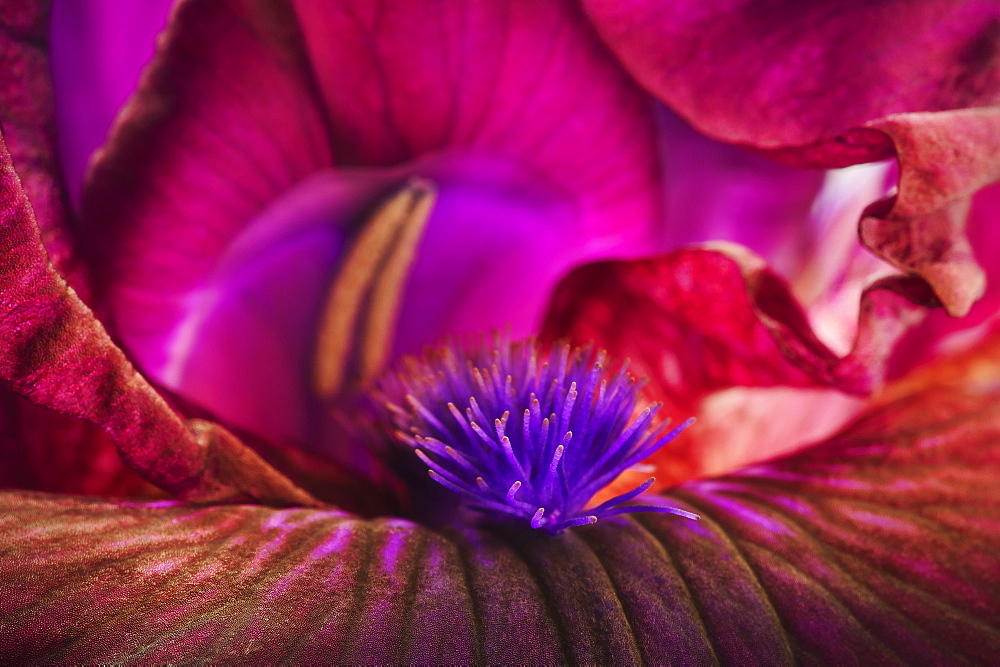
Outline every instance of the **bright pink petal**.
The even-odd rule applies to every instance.
[[[801,169],[783,165],[741,148],[710,139],[696,132],[676,115],[663,108],[659,113],[665,170],[664,186],[667,200],[667,219],[673,223],[659,250],[671,250],[688,245],[724,240],[745,246],[766,259],[771,266],[786,276],[801,270],[803,250],[818,237],[818,230],[803,222],[809,220],[826,175],[825,171]]]
[[[804,3],[793,0],[767,3],[753,0],[663,3],[652,0],[585,0],[584,6],[601,35],[631,73],[652,92],[709,136],[762,148],[815,145],[813,150],[842,165],[888,157],[885,141],[870,131],[854,128],[892,113],[946,110],[1000,102],[1000,5],[990,0],[937,0],[916,4],[902,0],[846,6],[834,0]]]
[[[131,366],[93,315],[52,267],[41,241],[39,230],[6,148],[0,140],[0,297],[0,378],[36,404],[98,424],[108,431],[127,464],[149,481],[169,491],[193,499],[253,498],[278,502],[312,502],[308,495],[297,489],[221,428],[207,422],[193,421],[186,425]]]
[[[521,0],[487,3],[452,3],[423,0],[394,5],[350,0],[333,5],[299,1],[296,7],[331,123],[339,163],[372,166],[397,164],[431,152],[455,150],[510,158],[531,174],[569,192],[580,211],[578,232],[584,246],[644,241],[660,222],[652,193],[658,176],[652,108],[595,39],[578,9],[568,1],[541,3]]]
[[[119,662],[248,661],[252,662],[529,663],[615,664],[653,662],[746,664],[808,662],[990,663],[1000,652],[1000,507],[995,492],[1000,461],[1000,416],[995,395],[977,396],[954,389],[911,396],[872,410],[841,435],[809,451],[722,478],[685,484],[663,500],[701,513],[700,522],[659,515],[603,521],[556,537],[468,529],[433,531],[400,519],[361,520],[339,512],[242,506],[196,508],[176,503],[123,504],[39,495],[1,494],[0,601],[0,652],[18,661]]]
[[[85,169],[93,152],[103,144],[114,118],[136,86],[141,70],[153,56],[156,36],[163,29],[173,0],[55,0],[52,4],[52,16],[49,25],[52,70],[60,155],[70,197],[74,203],[78,203]]]
[[[48,253],[56,267],[71,280],[78,291],[87,289],[83,278],[76,275],[79,269],[68,227],[69,217],[56,147],[52,84],[49,74],[48,3],[41,1],[6,0],[0,3],[0,124],[17,173],[30,200]]]
[[[370,3],[302,3],[298,17],[281,5],[265,10],[251,2],[184,2],[173,17],[162,48],[98,160],[84,194],[84,229],[111,327],[146,373],[232,423],[271,438],[314,439],[318,411],[311,383],[320,307],[353,236],[377,203],[413,175],[431,180],[440,194],[405,287],[393,353],[414,352],[445,335],[508,326],[516,336],[536,329],[548,291],[561,273],[574,264],[611,253],[635,253],[657,234],[662,223],[654,114],[647,100],[593,37],[586,22],[569,3],[497,3],[445,6],[411,2],[375,21]],[[428,38],[444,25],[449,34]]]

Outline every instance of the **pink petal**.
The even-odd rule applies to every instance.
[[[894,265],[926,280],[951,315],[964,316],[985,290],[983,271],[976,262],[964,231],[972,195],[981,188],[1000,179],[1000,163],[996,158],[1000,145],[1000,107],[930,114],[908,114],[885,118],[869,124],[888,135],[893,140],[901,167],[899,193],[895,197],[872,204],[861,221],[860,236],[865,245]]]
[[[803,250],[816,240],[817,230],[802,222],[808,220],[827,173],[821,170],[808,170],[783,165],[741,148],[710,139],[698,133],[674,114],[662,107],[660,111],[662,146],[666,174],[664,179],[667,201],[667,218],[673,223],[661,250],[670,250],[687,245],[723,240],[743,245],[766,259],[771,266],[785,275],[792,275],[801,269]]]
[[[576,263],[612,253],[636,253],[662,230],[656,126],[649,102],[593,37],[586,22],[570,3],[454,5],[442,16],[430,5],[407,3],[365,34],[353,21],[370,21],[370,5],[302,3],[298,14],[237,1],[185,3],[174,15],[161,50],[95,166],[83,199],[84,231],[109,324],[146,373],[231,423],[274,439],[315,440],[317,407],[310,381],[322,298],[360,222],[384,195],[413,175],[431,179],[442,193],[405,288],[394,353],[414,352],[448,334],[508,326],[519,336],[536,328],[548,291],[560,273]],[[448,36],[425,37],[447,26]]]
[[[393,165],[433,151],[454,150],[510,158],[531,174],[567,190],[580,208],[580,232],[584,245],[619,244],[647,240],[660,221],[653,193],[658,175],[652,112],[647,100],[596,41],[578,9],[570,2],[443,3],[423,0],[392,6],[354,0],[331,5],[299,1],[296,8],[331,123],[339,163],[372,166]]]
[[[839,436],[811,450],[715,480],[690,482],[661,500],[700,512],[700,522],[660,515],[604,521],[554,537],[464,529],[433,531],[401,519],[360,520],[342,512],[238,506],[198,508],[176,503],[131,504],[30,494],[0,493],[0,525],[7,538],[1,550],[0,650],[9,660],[82,662],[167,661],[466,663],[722,663],[727,664],[813,662],[989,663],[1000,651],[1000,509],[995,492],[1000,461],[1000,417],[995,394],[975,395],[953,388],[914,395],[874,408]]]
[[[936,0],[915,5],[904,0],[846,6],[833,0],[817,2],[658,2],[651,0],[585,0],[584,7],[605,41],[639,82],[709,136],[762,148],[811,145],[825,156],[829,167],[888,157],[884,140],[867,130],[854,130],[868,121],[899,112],[938,111],[1000,102],[1000,5],[972,0]]]
[[[80,270],[68,228],[69,214],[61,177],[56,149],[52,83],[49,74],[48,40],[47,29],[49,16],[48,3],[34,0],[27,1],[10,0],[0,3],[0,123],[18,175],[31,202],[48,253],[56,267],[66,276],[70,277],[77,290],[86,290],[84,277],[76,275]]]
[[[85,170],[92,153],[103,144],[113,120],[135,87],[142,69],[153,56],[156,36],[163,29],[173,0],[54,0],[49,27],[52,70],[60,155],[71,201],[78,205]]]
[[[5,146],[0,140],[0,256],[4,257],[0,279],[0,377],[36,404],[98,424],[108,431],[127,464],[149,481],[169,491],[194,499],[251,498],[282,502],[314,502],[223,430],[208,422],[183,423],[135,370],[111,341],[104,329],[49,263],[38,228]]]
[[[894,376],[898,376],[912,369],[921,363],[947,352],[955,352],[972,346],[1000,322],[1000,264],[995,258],[1000,256],[1000,235],[995,232],[995,222],[1000,211],[1000,185],[995,184],[984,189],[975,195],[970,213],[967,233],[973,254],[986,273],[986,291],[984,297],[973,305],[967,316],[960,318],[954,318],[939,310],[930,312],[926,321],[904,336],[893,355],[890,372]]]

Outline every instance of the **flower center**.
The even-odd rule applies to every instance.
[[[655,415],[661,406],[654,404],[635,415],[639,384],[627,373],[627,363],[614,372],[607,371],[605,353],[561,345],[542,355],[532,341],[512,344],[496,338],[494,344],[463,353],[448,345],[420,359],[409,358],[403,370],[382,380],[379,389],[398,441],[410,447],[436,483],[464,497],[467,506],[497,520],[519,520],[554,534],[573,526],[594,523],[600,518],[636,511],[659,511],[696,519],[697,515],[672,507],[653,504],[625,505],[651,487],[654,477],[634,489],[588,509],[587,501],[624,471],[641,462],[694,422],[690,419],[668,432],[668,423],[656,424]]]

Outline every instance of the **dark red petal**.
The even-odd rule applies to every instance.
[[[196,508],[175,503],[137,505],[28,494],[0,494],[0,526],[6,538],[0,548],[0,653],[9,660],[88,662],[282,661],[433,663],[700,663],[745,664],[895,662],[910,664],[990,663],[1000,652],[1000,505],[995,492],[1000,468],[1000,412],[995,395],[972,395],[953,388],[912,395],[872,410],[842,434],[808,451],[729,476],[685,485],[663,500],[702,513],[698,522],[660,515],[608,520],[555,537],[472,529],[433,531],[396,518],[362,521],[339,512],[301,509],[279,511],[251,506]]]
[[[15,488],[59,493],[96,495],[115,497],[161,497],[164,492],[150,485],[124,465],[108,433],[94,424],[43,408],[18,395],[5,384],[0,387],[0,461],[0,488]]]
[[[843,165],[887,157],[885,139],[866,129],[849,131],[875,119],[898,112],[938,111],[1000,102],[1000,3],[974,0],[936,0],[915,4],[904,0],[846,5],[835,0],[763,2],[756,0],[663,3],[653,0],[585,0],[584,6],[604,40],[640,82],[705,133],[723,140],[764,148],[821,144],[813,148]]]
[[[86,286],[82,276],[77,276],[79,265],[73,255],[73,246],[68,227],[69,215],[56,149],[52,83],[49,75],[48,40],[49,3],[43,0],[4,0],[0,5],[0,124],[16,170],[34,210],[46,249],[54,264],[64,276],[68,276],[76,289],[83,290]]]
[[[281,503],[314,501],[279,475],[225,430],[211,423],[195,420],[186,425],[132,367],[96,319],[50,264],[28,201],[14,170],[9,153],[0,139],[0,295],[0,378],[38,405],[93,422],[108,430],[126,463],[146,479],[166,490],[193,499],[251,498]]]

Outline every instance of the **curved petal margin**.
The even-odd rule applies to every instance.
[[[923,306],[936,304],[933,295],[918,281],[899,277],[884,279],[869,286],[862,297],[858,329],[852,351],[845,358],[835,354],[813,333],[806,315],[783,280],[750,251],[732,244],[717,244],[685,249],[643,260],[593,263],[579,268],[565,278],[554,295],[541,338],[550,341],[566,338],[578,346],[592,341],[616,358],[630,358],[635,373],[653,381],[648,393],[681,409],[691,409],[708,393],[735,386],[826,386],[858,394],[867,394],[880,384],[886,357],[897,337],[919,318]]]
[[[0,653],[5,659],[117,662],[251,661],[589,663],[883,663],[989,663],[1000,654],[1000,504],[995,493],[1000,460],[1000,410],[995,397],[931,390],[874,409],[837,437],[808,451],[723,478],[685,484],[664,500],[701,513],[697,522],[659,515],[613,519],[554,538],[466,529],[439,533],[397,518],[362,521],[342,512],[245,506],[199,508],[177,503],[127,504],[33,494],[0,493],[0,527],[7,537],[0,547]]]
[[[711,137],[764,149],[808,145],[813,156],[822,156],[825,166],[844,166],[888,157],[885,138],[861,127],[870,121],[896,113],[951,110],[1000,103],[1000,4],[992,0],[929,0],[915,4],[904,0],[846,5],[835,0],[804,3],[795,1],[726,0],[663,2],[652,0],[584,0],[584,7],[604,40],[633,75],[654,94]]]
[[[186,425],[132,367],[96,319],[53,268],[42,245],[39,230],[4,143],[0,142],[0,292],[0,377],[36,404],[99,424],[110,433],[127,465],[161,488],[193,500],[256,499],[280,503],[316,504],[311,497],[290,483],[218,425],[194,419]]]
[[[49,3],[43,0],[2,0],[0,4],[0,126],[21,182],[32,203],[46,249],[58,271],[70,279],[76,289],[81,290],[86,287],[78,259],[74,257],[72,240],[68,230],[69,211],[58,161],[55,136],[55,122],[52,83],[49,72]]]
[[[1000,178],[1000,106],[947,112],[904,114],[883,118],[868,125],[892,138],[900,165],[899,191],[897,195],[873,204],[867,208],[860,223],[860,236],[865,245],[898,268],[920,276],[932,287],[949,314],[962,317],[985,292],[985,277],[972,252],[965,230],[972,197],[977,191]]]

